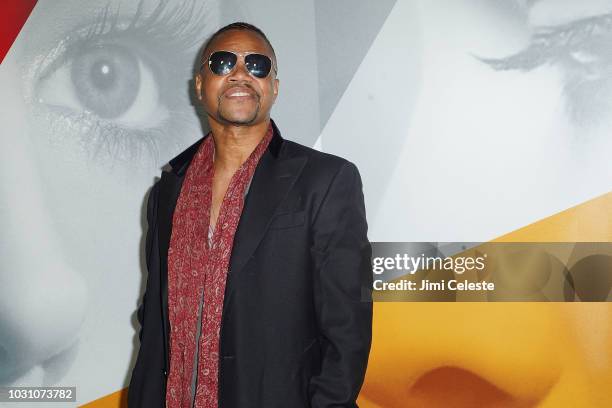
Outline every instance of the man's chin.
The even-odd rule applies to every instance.
[[[247,126],[255,123],[257,118],[257,114],[245,115],[225,115],[220,112],[219,117],[221,122],[227,124],[237,126]]]

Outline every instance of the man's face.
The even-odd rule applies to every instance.
[[[201,71],[195,76],[196,95],[203,105],[210,119],[222,124],[243,125],[253,125],[268,119],[270,111],[278,92],[278,80],[275,76],[274,68],[276,64],[275,60],[271,71],[266,78],[258,78],[250,74],[244,65],[244,55],[248,53],[257,53],[266,55],[273,59],[272,51],[263,38],[256,33],[246,30],[231,30],[220,35],[212,42],[204,53],[204,58],[208,58],[214,51],[229,51],[239,54],[237,64],[230,73],[222,76],[212,73],[208,66],[208,61],[204,59]]]

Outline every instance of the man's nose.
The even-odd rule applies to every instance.
[[[243,57],[239,57],[235,67],[230,73],[228,79],[233,82],[238,81],[248,81],[253,80],[247,68]]]

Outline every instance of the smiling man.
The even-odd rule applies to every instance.
[[[284,407],[354,407],[364,378],[371,342],[372,311],[371,294],[371,256],[360,174],[352,162],[283,139],[269,114],[279,90],[276,56],[270,42],[258,28],[245,23],[233,23],[214,33],[203,49],[201,69],[195,76],[195,93],[207,116],[211,132],[170,162],[171,168],[152,189],[147,206],[148,230],[146,244],[148,275],[146,290],[139,312],[141,345],[129,388],[129,407]]]

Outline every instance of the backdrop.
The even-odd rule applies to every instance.
[[[612,99],[612,4],[603,0],[253,0],[107,0],[38,0],[0,67],[0,369],[0,385],[77,385],[77,403],[116,407],[128,382],[138,345],[135,313],[146,280],[142,250],[146,224],[143,211],[148,191],[166,162],[207,132],[192,103],[191,80],[197,62],[197,51],[207,36],[224,24],[242,20],[260,26],[273,43],[278,57],[280,92],[272,114],[285,138],[342,156],[356,163],[362,174],[371,241],[487,241],[491,240],[612,241],[611,151]],[[612,405],[606,391],[612,383],[612,309],[609,304],[515,303],[511,304],[375,303],[373,349],[359,405],[366,408],[423,406],[586,407]]]

